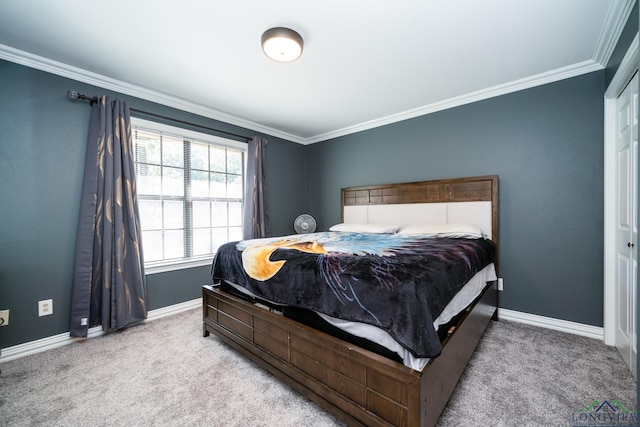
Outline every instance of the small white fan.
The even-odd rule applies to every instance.
[[[310,215],[306,214],[301,214],[295,219],[294,224],[294,228],[297,234],[311,233],[315,232],[316,228],[316,222],[314,218]]]

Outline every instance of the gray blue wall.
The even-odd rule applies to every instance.
[[[506,282],[501,301],[502,307],[602,327],[603,306],[603,94],[638,27],[637,6],[606,70],[600,71],[307,146],[268,136],[267,173],[273,234],[291,234],[293,218],[304,211],[315,215],[321,230],[340,220],[340,187],[498,173],[500,177],[500,274]],[[0,328],[0,349],[67,331],[77,216],[82,177],[89,108],[87,104],[68,100],[65,92],[72,87],[88,95],[109,94],[130,100],[131,107],[249,136],[254,132],[0,60],[0,309],[11,309],[10,326]],[[200,297],[200,285],[208,281],[208,266],[147,276],[149,309],[159,308]],[[54,298],[54,316],[37,317],[37,300]]]
[[[10,309],[10,325],[0,328],[0,349],[69,331],[69,309],[76,230],[90,108],[87,102],[71,102],[66,95],[67,89],[75,89],[87,95],[107,94],[130,100],[130,107],[252,137],[256,132],[236,127],[126,96],[12,63],[0,60],[0,309]],[[275,234],[291,234],[293,219],[305,209],[305,146],[268,136],[269,142],[267,157],[267,183],[271,198],[272,229]],[[201,285],[209,280],[208,266],[167,273],[148,275],[148,308],[154,309],[198,298],[201,294]],[[54,315],[37,317],[37,300],[54,299]]]
[[[505,280],[500,306],[509,309],[598,326],[603,325],[603,114],[604,70],[582,76],[439,112],[309,146],[309,189],[313,195],[309,209],[318,219],[321,228],[325,228],[340,221],[340,188],[360,185],[494,174],[499,174],[500,206],[500,274]]]
[[[605,70],[533,88],[338,138],[309,146],[307,157],[314,160],[308,166],[309,212],[317,217],[321,229],[340,221],[340,188],[349,186],[492,174],[499,174],[500,202],[500,275],[505,280],[500,302],[503,308],[596,326],[603,326],[603,296],[604,124],[604,93],[638,29],[638,1],[634,8]]]

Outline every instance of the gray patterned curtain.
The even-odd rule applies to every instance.
[[[247,175],[247,184],[245,190],[243,218],[243,236],[244,240],[257,238],[270,237],[271,233],[267,199],[267,195],[265,179],[265,167],[264,167],[267,142],[266,138],[254,137],[248,144]]]
[[[86,337],[89,327],[100,325],[105,332],[121,329],[144,320],[147,316],[145,279],[132,145],[129,104],[103,96],[92,107],[79,219],[73,281],[70,333],[71,337]]]

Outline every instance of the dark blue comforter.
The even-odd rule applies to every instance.
[[[486,239],[440,238],[385,234],[339,233],[325,232],[228,243],[220,247],[213,261],[211,272],[213,281],[226,280],[245,287],[256,296],[277,303],[313,310],[337,318],[366,323],[382,328],[417,357],[437,357],[441,351],[441,344],[433,325],[434,320],[463,285],[479,271],[494,261],[495,249],[494,243]]]

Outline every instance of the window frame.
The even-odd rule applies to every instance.
[[[136,117],[131,117],[131,126],[132,134],[136,130],[140,130],[154,132],[160,132],[168,136],[198,143],[206,143],[214,146],[228,148],[241,151],[243,152],[242,190],[243,192],[242,196],[241,207],[244,207],[244,191],[247,179],[246,175],[247,167],[247,155],[248,147],[246,143],[180,127]],[[153,274],[210,265],[215,254],[199,256],[187,258],[159,261],[155,261],[150,266],[145,259],[145,275]],[[190,204],[191,198],[191,194],[184,194],[186,204]],[[184,220],[190,223],[189,227],[194,227],[190,220]],[[185,224],[185,232],[192,233],[192,230],[187,231]],[[143,240],[143,255],[144,253],[144,238]],[[181,170],[188,171],[186,167]]]

